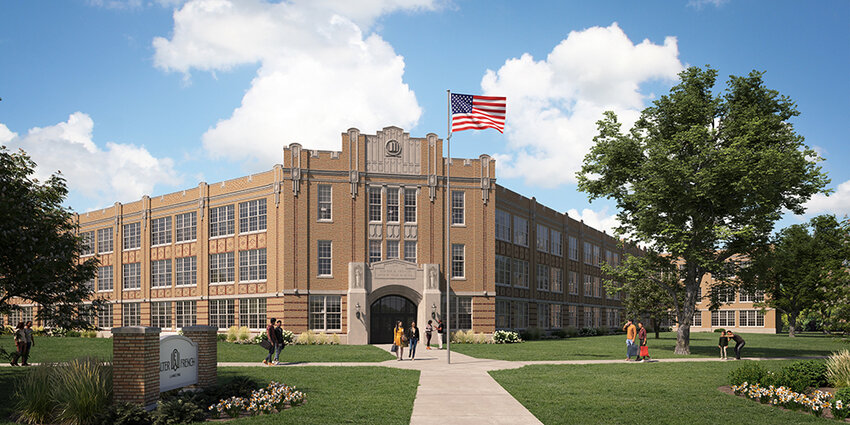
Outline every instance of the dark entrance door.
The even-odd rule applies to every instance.
[[[415,304],[406,298],[394,295],[389,295],[379,299],[372,304],[370,310],[370,344],[378,344],[393,343],[393,337],[392,331],[397,321],[402,321],[404,326],[408,327],[412,321],[416,321],[417,312],[417,308]]]

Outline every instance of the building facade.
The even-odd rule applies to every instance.
[[[100,263],[97,278],[91,282],[96,296],[109,302],[95,320],[101,328],[138,325],[160,327],[165,331],[192,325],[243,326],[260,331],[271,317],[283,320],[284,327],[298,333],[308,330],[338,334],[345,344],[387,343],[395,320],[424,322],[444,316],[447,277],[452,285],[452,327],[490,334],[500,327],[505,329],[621,326],[620,294],[608,296],[602,285],[601,263],[618,263],[626,251],[615,238],[496,184],[494,160],[486,154],[474,159],[448,159],[443,156],[443,141],[433,133],[417,139],[397,127],[388,127],[369,136],[353,128],[342,134],[342,151],[307,150],[294,143],[283,149],[283,161],[266,172],[153,197],[77,215],[81,234],[89,246],[83,257],[96,257]],[[451,259],[446,264],[446,219],[451,220]],[[38,307],[21,302],[25,309],[7,322],[29,315]],[[446,176],[450,168],[451,186],[447,195]]]
[[[766,296],[760,291],[752,293],[726,288],[719,293],[720,308],[710,311],[710,301],[708,297],[712,287],[717,283],[710,274],[706,274],[701,281],[700,291],[698,295],[700,300],[697,304],[691,327],[691,332],[710,332],[716,329],[724,329],[744,333],[779,333],[782,328],[781,315],[774,309],[761,306]]]

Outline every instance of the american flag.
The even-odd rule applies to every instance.
[[[504,130],[506,107],[506,97],[483,96],[451,93],[452,132],[467,130],[480,130],[488,128],[494,128],[502,134]]]

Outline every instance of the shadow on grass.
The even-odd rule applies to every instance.
[[[13,401],[14,391],[17,383],[23,376],[27,372],[28,368],[20,368],[4,367],[0,369],[0,424],[9,424],[14,423],[12,416],[14,400]]]

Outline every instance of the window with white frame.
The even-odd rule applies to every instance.
[[[102,266],[98,268],[97,279],[97,291],[112,291],[114,288],[114,277],[113,266],[109,265],[110,266]]]
[[[398,188],[388,188],[386,191],[386,221],[389,222],[395,223],[399,222],[399,193]]]
[[[260,249],[240,251],[239,256],[240,261],[239,278],[240,282],[265,281],[267,278],[267,251],[265,247]]]
[[[452,225],[463,225],[465,222],[465,195],[463,191],[452,191]]]
[[[179,328],[190,326],[195,326],[197,323],[197,305],[196,301],[176,301],[175,306],[176,326]]]
[[[568,271],[568,293],[570,294],[577,295],[578,293],[577,280],[577,273],[574,271]]]
[[[540,302],[537,305],[537,327],[543,329],[550,329],[549,318],[549,304]]]
[[[239,322],[240,326],[246,326],[250,329],[265,329],[267,321],[267,300],[264,298],[244,298],[239,300]]]
[[[172,220],[171,216],[154,219],[151,222],[151,246],[170,244],[172,239]]]
[[[562,328],[562,305],[558,304],[550,304],[550,317],[549,322],[550,328],[557,329]]]
[[[399,259],[399,240],[386,240],[386,249],[387,259]]]
[[[719,303],[731,303],[735,301],[735,292],[733,288],[729,287],[726,287],[717,289],[717,297]]]
[[[81,243],[81,250],[80,255],[83,256],[93,255],[95,252],[95,231],[89,231],[80,233]]]
[[[227,329],[235,325],[235,300],[231,299],[213,299],[209,301],[209,325],[221,329]]]
[[[550,270],[548,265],[537,264],[537,291],[549,291]]]
[[[584,275],[584,295],[585,297],[589,297],[593,295],[593,288],[592,277],[589,275]]]
[[[512,319],[512,323],[516,329],[524,329],[528,328],[529,314],[528,303],[524,301],[514,301],[513,304],[514,309],[513,310],[514,315]]]
[[[407,188],[404,191],[404,221],[408,223],[413,223],[417,222],[416,209],[417,211],[417,189]]]
[[[495,238],[502,241],[511,242],[511,217],[510,213],[502,210],[496,209],[495,218]]]
[[[151,314],[151,326],[166,329],[172,329],[171,310],[171,301],[165,301],[163,302],[150,302]]]
[[[465,249],[464,244],[452,244],[452,270],[451,274],[452,278],[461,278],[465,277],[465,260],[464,262],[465,254]]]
[[[735,327],[735,310],[716,310],[711,312],[711,327]]]
[[[545,225],[537,224],[536,232],[537,246],[537,250],[544,252],[549,252],[549,230]]]
[[[122,304],[122,326],[141,326],[141,303],[135,302],[137,303],[126,303]]]
[[[373,187],[369,189],[369,222],[380,222],[382,219],[382,189],[379,187]]]
[[[318,184],[318,193],[317,218],[321,221],[328,221],[332,220],[332,186],[325,184]]]
[[[496,255],[495,258],[495,284],[503,286],[510,286],[511,282],[511,267],[512,259],[506,256]]]
[[[741,303],[748,303],[763,302],[764,298],[764,292],[759,290],[755,292],[749,292],[741,291],[739,297]]]
[[[378,262],[382,260],[382,244],[380,240],[369,240],[369,261],[370,263],[374,262]]]
[[[141,222],[136,222],[123,225],[123,250],[137,249],[141,247]]]
[[[413,241],[406,240],[404,243],[404,260],[411,262],[417,262],[417,241]]]
[[[171,287],[172,259],[165,259],[163,260],[157,260],[151,261],[151,287],[155,288],[160,287]]]
[[[332,276],[332,241],[326,240],[320,240],[317,245],[318,249],[317,262],[317,274],[320,276]]]
[[[113,238],[112,227],[100,229],[97,230],[97,253],[100,254],[109,253],[113,251]]]
[[[239,232],[244,233],[262,231],[267,229],[267,202],[265,198],[239,203]]]
[[[739,326],[744,327],[764,327],[764,313],[760,310],[741,310],[739,313]]]
[[[341,297],[332,295],[311,295],[309,298],[309,306],[310,310],[309,321],[309,328],[312,330],[326,331],[341,330]]]
[[[573,305],[569,305],[567,308],[567,322],[568,326],[577,327],[578,327],[577,318],[577,306]]]
[[[598,266],[600,266],[600,247],[595,245],[593,245],[593,265]]]
[[[123,289],[128,290],[137,289],[141,289],[141,263],[137,262],[138,263],[123,264]]]
[[[176,286],[193,286],[197,284],[197,261],[195,256],[189,257],[181,257],[175,259],[176,279]]]
[[[175,216],[175,224],[176,242],[182,242],[193,241],[197,239],[197,212],[190,212],[188,213],[180,214]]]
[[[577,238],[572,236],[568,236],[568,243],[569,257],[571,260],[578,261],[579,259],[579,251]]]
[[[521,246],[528,247],[528,223],[526,219],[518,216],[513,216],[514,232],[514,243]]]
[[[593,263],[593,251],[592,246],[590,242],[584,242],[584,263],[588,265],[592,265]]]
[[[563,292],[563,270],[557,267],[552,267],[552,275],[551,288],[552,292],[561,293]]]
[[[98,308],[97,317],[97,326],[102,329],[113,328],[113,322],[114,304],[103,304]]]
[[[510,301],[504,300],[496,300],[495,309],[496,329],[511,329],[510,316]]]
[[[551,253],[558,256],[563,256],[561,232],[554,230],[550,230],[551,242]]]
[[[235,267],[234,252],[225,252],[227,253],[210,254],[209,275],[209,280],[211,284],[226,283],[233,283],[235,280]]]
[[[234,205],[226,205],[209,209],[209,236],[212,237],[231,236],[235,234],[235,210]]]
[[[27,322],[34,321],[34,307],[32,306],[24,306],[26,307],[22,307],[20,311],[21,315],[21,320],[19,321],[23,321],[26,325]]]
[[[702,312],[699,310],[695,310],[694,313],[692,321],[692,326],[697,327],[702,327]]]

